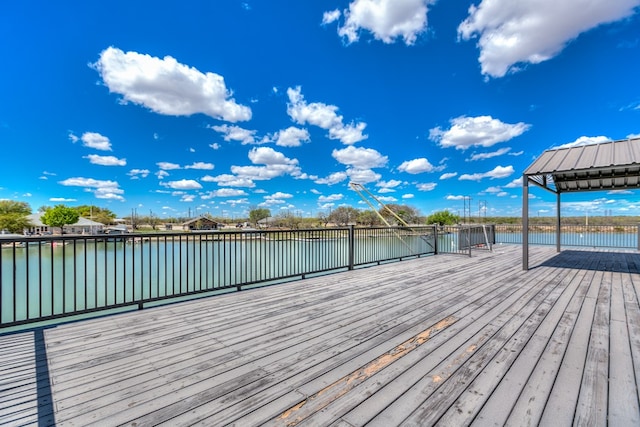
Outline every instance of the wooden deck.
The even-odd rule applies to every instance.
[[[497,246],[492,253],[478,250],[473,257],[446,255],[411,260],[210,298],[0,337],[0,425],[30,424],[70,426],[105,425],[294,425],[374,426],[477,425],[640,425],[638,386],[640,379],[640,253],[565,251],[558,255],[553,248],[530,247],[531,271],[521,271],[521,246]]]

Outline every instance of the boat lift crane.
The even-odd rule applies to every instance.
[[[381,208],[390,213],[398,222],[400,224],[412,231],[408,223],[398,215],[384,203],[380,200],[360,183],[350,182],[349,185],[376,214],[387,227],[393,227],[374,205],[369,198],[371,198],[381,206]],[[392,232],[412,251],[414,251],[409,244],[404,240],[402,236],[395,231]],[[429,241],[428,237],[421,234],[420,237],[426,242],[433,247],[433,242]]]
[[[368,196],[380,205],[383,209],[391,214],[396,220],[410,231],[413,231],[407,222],[404,220],[385,204],[381,201],[361,184],[353,182],[350,182],[349,186],[365,201],[387,227],[393,227],[366,196]],[[479,244],[485,245],[492,252],[492,246],[487,233],[487,228],[483,223],[482,228],[482,236],[484,237],[483,241],[474,241],[471,235],[471,226],[468,225],[466,237],[467,240],[466,247],[470,248]],[[435,241],[429,239],[429,236],[423,234],[419,234],[420,238],[424,240],[429,245],[435,248]],[[401,235],[394,230],[393,233],[411,250],[412,250],[409,244],[405,241]],[[460,240],[460,231],[458,231],[458,237]]]
[[[388,221],[384,217],[365,195],[365,193],[371,198],[378,203],[381,207],[387,211],[394,217],[403,225],[408,228],[408,223],[399,216],[385,204],[382,202],[374,195],[361,184],[353,182],[350,182],[349,186],[363,199],[377,215],[386,226],[391,227]]]

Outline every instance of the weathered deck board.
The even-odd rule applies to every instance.
[[[517,246],[497,246],[494,252],[477,251],[472,258],[446,255],[411,260],[128,313],[0,337],[0,424],[81,425],[337,425],[568,425],[572,423],[632,425],[640,423],[638,380],[640,376],[640,254],[597,251],[566,251],[557,256],[552,248],[530,247],[530,271],[521,271],[521,249]]]
[[[504,295],[500,298],[491,298],[487,301],[480,301],[480,308],[487,311],[481,311],[465,316],[461,322],[455,325],[447,331],[446,341],[441,344],[427,357],[416,355],[417,359],[416,364],[409,369],[404,370],[387,386],[394,390],[407,390],[400,398],[398,392],[387,392],[377,393],[360,404],[360,406],[346,416],[345,420],[357,425],[364,423],[374,414],[391,403],[388,399],[396,400],[391,407],[378,417],[376,422],[382,425],[401,416],[397,414],[408,414],[418,406],[424,399],[428,391],[421,387],[422,382],[427,387],[437,388],[439,383],[464,361],[471,353],[468,349],[475,346],[490,336],[485,326],[494,321],[497,317],[502,316],[506,317],[503,313],[511,309],[530,294],[537,292],[536,286],[530,288],[521,283],[517,286],[510,286],[508,276],[503,277],[496,275],[501,280],[501,284],[504,289],[511,290],[511,295]],[[451,354],[457,354],[451,363]],[[407,355],[408,361],[412,357]],[[430,374],[434,370],[439,372]],[[376,377],[376,383],[380,381]]]

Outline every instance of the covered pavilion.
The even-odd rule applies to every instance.
[[[561,194],[590,191],[630,190],[640,188],[640,137],[594,144],[556,148],[544,151],[523,173],[523,184],[522,209],[523,225],[522,232],[523,270],[529,270],[529,241],[528,237],[529,213],[529,184],[534,184],[546,190],[556,194],[556,244],[557,252],[561,252]]]

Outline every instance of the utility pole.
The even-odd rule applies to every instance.
[[[480,200],[478,203],[478,216],[481,220],[483,217],[486,218],[487,204],[486,200]]]
[[[469,221],[471,218],[471,204],[472,198],[469,196],[463,196],[463,220],[465,224],[467,221],[467,210],[469,214]],[[467,202],[468,200],[468,204],[467,206]]]

